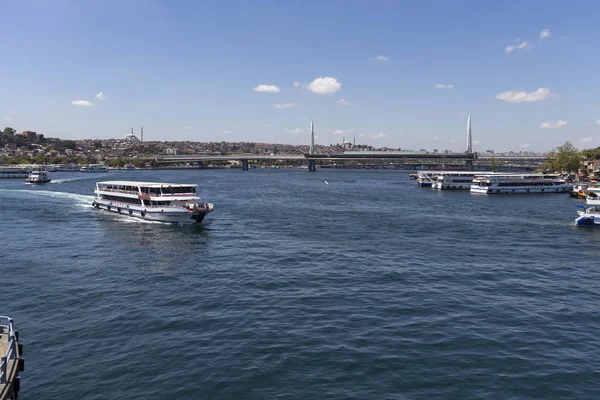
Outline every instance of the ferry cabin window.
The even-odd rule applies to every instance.
[[[195,187],[191,186],[186,186],[182,187],[163,187],[162,189],[164,194],[185,194],[196,193]]]
[[[150,201],[150,205],[153,206],[169,206],[171,203],[171,201]]]
[[[125,197],[109,195],[102,195],[103,200],[104,199],[126,203],[133,204],[141,204],[141,200],[136,198]]]

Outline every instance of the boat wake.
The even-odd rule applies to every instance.
[[[56,198],[61,199],[71,199],[76,201],[78,205],[83,206],[92,207],[91,203],[94,200],[94,196],[90,195],[85,195],[73,193],[65,192],[60,192],[44,190],[34,190],[12,189],[0,189],[0,192],[14,193],[37,197],[38,196]]]

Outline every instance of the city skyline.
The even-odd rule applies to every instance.
[[[172,140],[254,142],[308,144],[310,118],[315,122],[315,143],[325,145],[356,137],[357,142],[377,147],[443,149],[464,152],[467,115],[472,112],[473,151],[547,151],[569,140],[582,149],[600,145],[600,114],[593,100],[595,53],[593,44],[599,42],[593,16],[600,5],[547,2],[484,4],[468,1],[452,4],[425,2],[415,4],[351,2],[307,3],[280,3],[276,2],[200,4],[194,2],[86,3],[26,1],[3,5],[7,34],[0,42],[0,74],[6,79],[0,102],[0,120],[19,131],[30,130],[65,139],[104,139],[125,136],[132,125],[145,128],[145,140]]]

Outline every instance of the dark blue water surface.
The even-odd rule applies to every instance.
[[[365,171],[237,170],[111,172],[107,174],[54,173],[52,184],[35,188],[20,181],[0,181],[0,313],[14,317],[25,345],[26,369],[22,376],[21,399],[267,399],[600,398],[600,231],[574,228],[576,201],[563,194],[476,196],[466,192],[438,192],[418,187],[404,172]],[[198,183],[205,200],[215,203],[215,210],[200,227],[163,225],[97,211],[90,206],[95,181],[109,179]]]

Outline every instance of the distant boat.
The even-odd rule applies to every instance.
[[[136,168],[134,164],[125,164],[123,168],[123,169],[128,170],[135,170]]]
[[[48,172],[45,170],[41,169],[39,170],[35,170],[30,173],[26,179],[27,184],[28,183],[35,184],[44,184],[52,182],[51,181],[51,177],[50,179]]]
[[[109,170],[106,166],[102,165],[87,165],[89,166],[85,166],[81,167],[80,172],[93,173],[98,173],[109,172]]]

